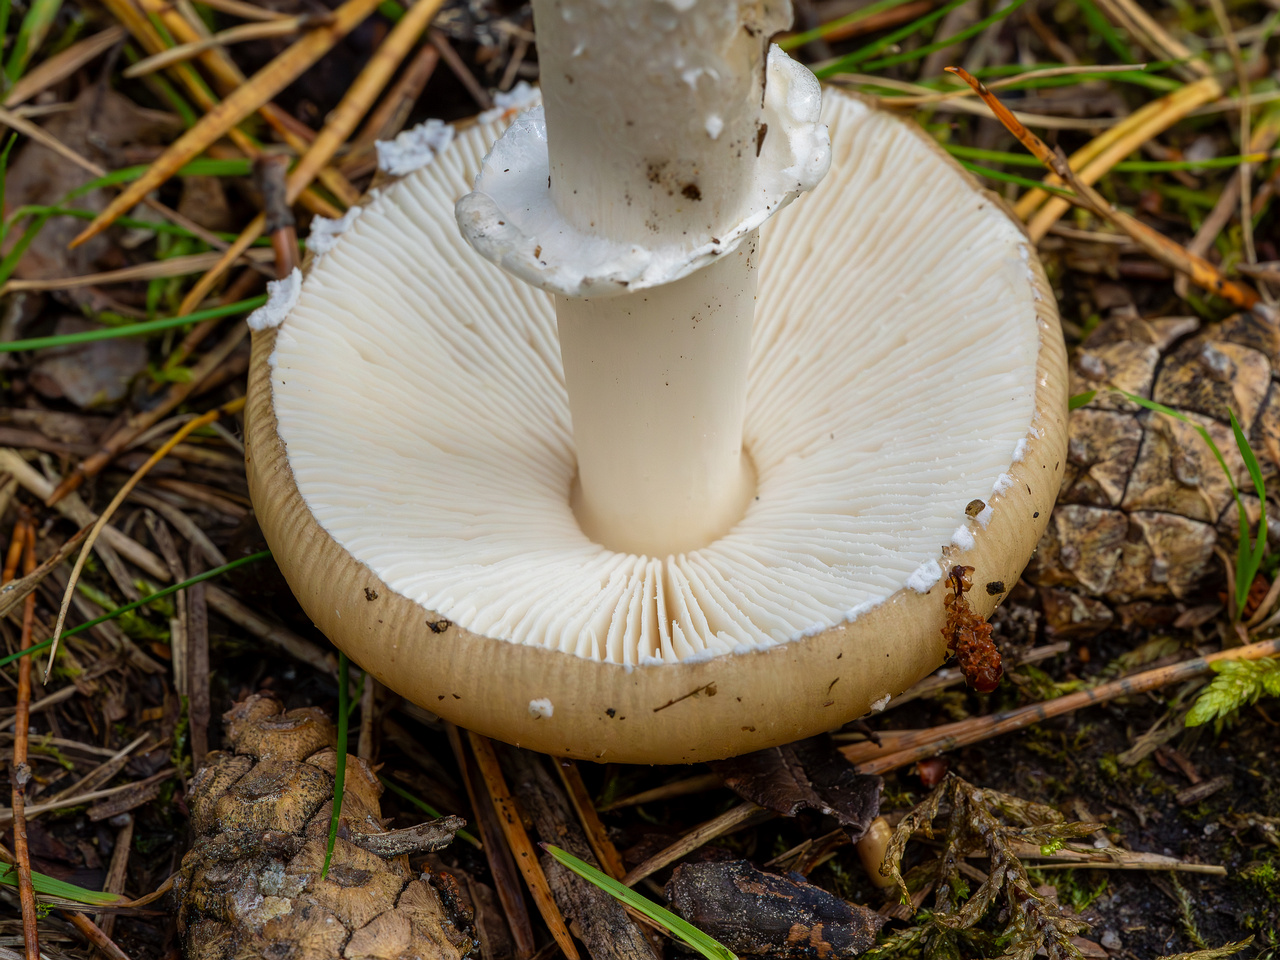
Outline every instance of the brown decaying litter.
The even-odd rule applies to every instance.
[[[294,152],[302,154],[316,135],[288,113],[268,101],[256,110]],[[201,54],[200,61],[224,95],[233,92],[247,82],[245,75],[222,47],[216,46]],[[143,0],[143,6],[159,18],[178,40],[195,41],[202,37],[203,23],[197,16],[190,20],[191,8],[183,10],[165,3]],[[319,170],[318,178],[343,204],[352,205],[360,194],[340,172],[330,166]],[[334,216],[333,208],[325,201],[328,212],[303,198],[304,205],[323,216]],[[312,192],[306,191],[317,200],[321,199]]]
[[[88,160],[40,127],[4,108],[0,108],[0,123],[38,143],[94,176],[99,178],[107,175],[108,171],[99,165]],[[229,245],[217,236],[149,195],[139,197],[118,215],[122,215],[139,202],[144,203],[173,223],[181,227],[216,249],[225,250]]]
[[[271,99],[311,66],[376,9],[379,0],[348,0],[334,12],[334,23],[306,34],[221,102],[212,107],[198,122],[175,141],[148,169],[146,173],[123,190],[71,243],[77,247],[100,233],[173,175],[180,168],[226,134],[250,113]]]
[[[1114,209],[1109,202],[1089,186],[1079,180],[1063,155],[1053,152],[1034,134],[1021,124],[983,84],[962,68],[948,66],[947,71],[953,73],[970,84],[1003,124],[1023,145],[1073,189],[1081,201],[1099,217],[1117,226],[1137,242],[1155,258],[1173,269],[1187,274],[1193,282],[1238,307],[1249,309],[1259,303],[1260,297],[1252,288],[1224,277],[1220,269],[1203,258],[1192,254],[1178,244],[1129,215]]]
[[[222,416],[239,412],[245,405],[245,398],[238,398],[191,420],[182,427],[143,464],[134,473],[103,511],[89,534],[72,570],[52,635],[53,640],[45,672],[45,682],[49,678],[57,651],[60,637],[78,578],[89,552],[108,521],[133,488],[169,451],[194,430]]]
[[[287,201],[292,203],[345,142],[440,7],[442,0],[419,0],[396,25],[348,90],[313,143],[309,146],[287,178]],[[179,308],[179,314],[189,313],[201,302],[234,261],[230,251],[244,252],[262,234],[266,226],[266,216],[260,213],[244,229],[220,262],[201,278],[185,296]]]

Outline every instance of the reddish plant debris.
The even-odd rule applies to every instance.
[[[876,934],[886,919],[870,909],[845,901],[823,889],[803,881],[761,871],[746,860],[684,864],[676,869],[665,890],[674,910],[692,924],[716,939],[737,954],[778,958],[821,958],[825,960],[854,957],[874,946]]]
[[[949,594],[944,601],[947,616],[943,631],[950,651],[955,655],[968,684],[978,692],[989,693],[996,689],[1003,675],[1001,656],[992,639],[992,627],[971,609],[965,594],[971,589],[974,567],[955,564],[948,575]]]

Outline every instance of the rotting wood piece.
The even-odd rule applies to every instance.
[[[190,785],[188,797],[196,839],[174,884],[179,907],[179,926],[188,960],[249,960],[268,957],[307,960],[418,957],[427,960],[462,960],[477,947],[469,913],[450,874],[410,871],[407,853],[443,848],[465,821],[452,816],[405,830],[386,831],[380,811],[381,784],[365,761],[348,755],[341,816],[328,876],[321,879],[333,800],[335,729],[318,707],[287,711],[269,695],[254,694],[225,713],[227,751],[213,751]]]

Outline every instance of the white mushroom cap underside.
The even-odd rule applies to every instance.
[[[581,533],[568,503],[575,461],[551,296],[506,275],[467,246],[454,223],[453,205],[467,191],[500,123],[472,127],[427,167],[382,192],[307,277],[298,304],[279,331],[272,363],[273,404],[298,489],[320,526],[394,590],[475,633],[624,664],[684,661],[787,642],[855,617],[908,585],[921,590],[937,577],[943,546],[982,536],[982,524],[965,516],[967,503],[992,499],[1034,425],[1038,323],[1022,237],[1001,212],[905,124],[828,91],[823,115],[831,127],[833,166],[825,181],[766,225],[744,440],[758,471],[758,495],[731,533],[702,549],[667,559],[620,554],[594,544]]]

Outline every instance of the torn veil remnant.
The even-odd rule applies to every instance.
[[[913,126],[828,90],[766,42],[790,17],[786,3],[542,0],[535,4],[545,106],[463,129],[425,165],[381,189],[311,269],[284,324],[255,334],[246,448],[254,505],[277,560],[313,620],[356,661],[398,692],[469,729],[554,754],[635,762],[691,762],[771,747],[830,729],[911,684],[946,658],[943,570],[963,562],[980,582],[1014,582],[1047,520],[1065,462],[1065,360],[1053,297],[1037,260],[999,206]],[[968,602],[985,617],[998,598],[976,590]]]

